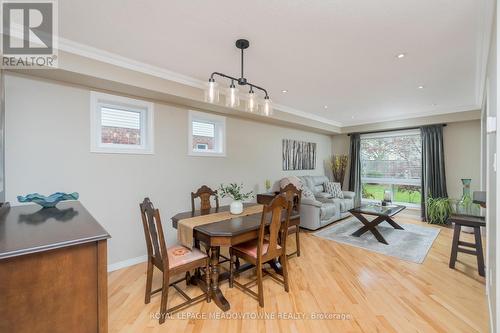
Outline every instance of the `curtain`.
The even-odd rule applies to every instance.
[[[354,133],[350,135],[350,163],[349,186],[349,190],[355,192],[355,198],[354,203],[355,207],[360,206],[361,202],[361,189],[362,191],[361,182],[361,171],[360,152],[361,148],[360,141],[360,133]]]
[[[422,218],[426,220],[426,200],[429,196],[435,198],[448,196],[446,185],[445,167],[443,141],[443,125],[434,125],[430,126],[425,126],[421,127],[422,148],[422,172],[421,211]]]

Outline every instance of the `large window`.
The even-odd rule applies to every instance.
[[[400,131],[369,134],[365,134],[361,136],[361,168],[362,198],[365,200],[382,200],[386,189],[391,192],[393,202],[403,203],[410,206],[419,204],[421,200],[421,163],[422,155],[420,130],[412,130],[410,131]]]
[[[195,156],[225,156],[225,117],[218,116],[206,113],[191,111],[189,114],[189,121],[188,154]]]
[[[91,92],[91,151],[105,153],[120,153],[153,154],[153,104],[148,102],[107,94],[95,92]]]

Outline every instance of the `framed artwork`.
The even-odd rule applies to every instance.
[[[316,143],[307,142],[288,139],[282,139],[282,164],[283,170],[312,170],[316,168]]]

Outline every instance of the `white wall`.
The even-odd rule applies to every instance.
[[[462,178],[472,178],[471,191],[480,190],[481,186],[481,128],[480,119],[471,121],[450,123],[443,129],[443,137],[445,156],[445,167],[447,182],[448,197],[460,199],[463,192],[463,187],[461,181]]]
[[[176,240],[176,232],[171,226],[170,217],[177,212],[190,210],[190,192],[205,184],[214,188],[223,182],[243,182],[249,190],[264,191],[264,183],[266,179],[276,180],[286,175],[297,174],[325,174],[323,161],[331,155],[332,148],[330,136],[232,118],[227,118],[227,158],[187,156],[187,138],[188,124],[187,109],[155,103],[155,155],[123,155],[90,153],[90,110],[89,89],[64,85],[53,81],[43,81],[10,74],[6,76],[6,190],[7,200],[16,203],[16,195],[37,192],[48,194],[57,191],[76,191],[80,193],[81,200],[94,217],[105,227],[112,236],[108,246],[109,251],[108,262],[112,264],[144,255],[146,251],[138,204],[145,196],[149,196],[160,210],[167,235],[167,242],[171,244]],[[299,139],[318,143],[317,168],[312,171],[286,172],[281,170],[281,142],[283,138]]]
[[[491,332],[497,332],[498,322],[498,317],[500,313],[500,309],[496,303],[499,298],[500,288],[498,288],[500,281],[500,275],[498,271],[500,268],[500,247],[497,246],[500,230],[497,226],[497,222],[498,210],[500,207],[497,203],[497,194],[500,189],[499,179],[496,171],[494,167],[496,157],[500,148],[500,144],[498,144],[499,137],[496,132],[487,133],[486,140],[486,180],[487,202],[486,235],[487,239],[486,244],[486,276],[488,296],[488,301],[490,310],[491,326],[490,328]],[[498,74],[497,59],[498,61],[497,42],[498,34],[496,18],[492,30],[492,34],[486,75],[485,98],[483,104],[483,116],[497,117],[498,101],[497,103],[498,89],[497,80]],[[500,120],[497,118],[497,128],[500,128]]]

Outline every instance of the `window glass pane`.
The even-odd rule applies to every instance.
[[[101,143],[134,145],[141,145],[141,113],[136,111],[124,110],[105,107],[101,107]]]
[[[192,125],[193,131],[193,135],[196,136],[201,136],[212,137],[212,139],[215,135],[215,124],[206,122],[203,122],[193,121]]]
[[[382,200],[384,195],[384,191],[390,191],[392,195],[392,201],[396,202],[416,204],[420,203],[421,177],[421,138],[419,133],[412,133],[397,135],[386,135],[382,134],[363,138],[361,138],[361,163],[362,197],[366,199]]]
[[[211,151],[215,150],[215,123],[202,122],[198,121],[192,121],[192,135],[193,149],[196,150]]]

